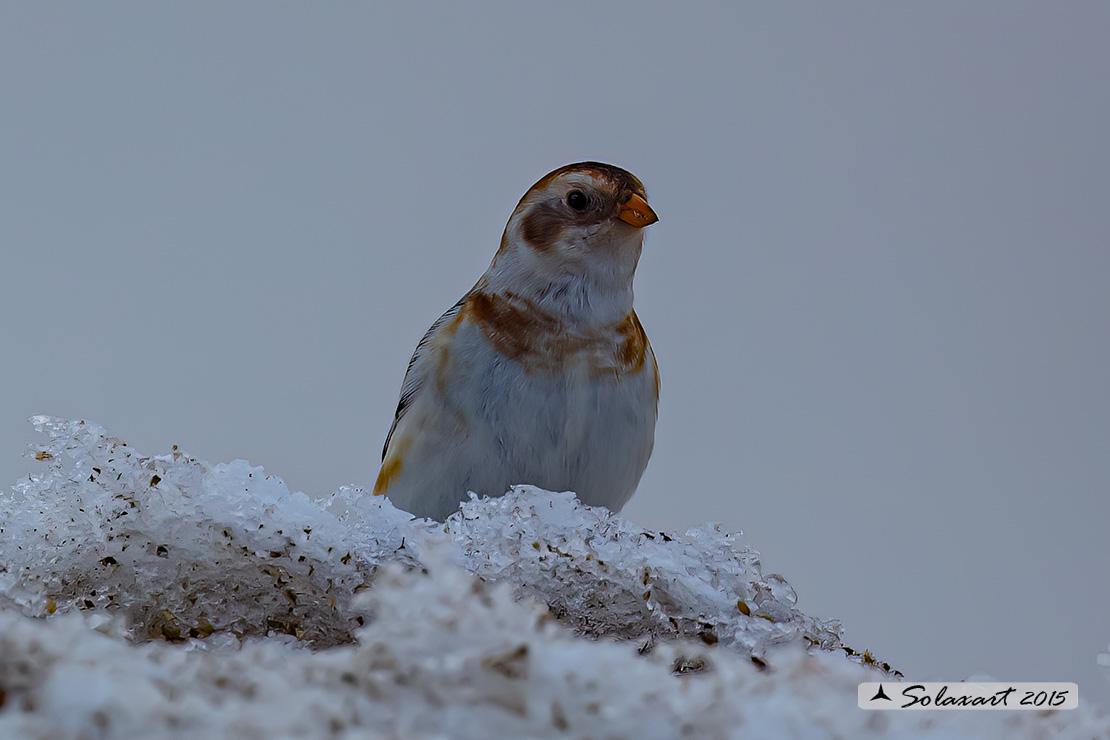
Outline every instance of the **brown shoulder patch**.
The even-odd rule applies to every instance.
[[[559,332],[560,322],[525,299],[518,298],[514,300],[502,294],[475,292],[470,295],[463,310],[486,330],[487,335],[497,351],[511,359],[520,359],[526,355],[544,352],[544,338]]]
[[[576,331],[558,317],[543,310],[525,298],[504,294],[476,292],[469,296],[463,308],[466,318],[478,325],[498,353],[521,364],[526,373],[554,374],[573,364],[585,364],[597,375],[618,376],[640,372],[646,364],[646,353],[650,350],[646,334],[634,312],[615,325]]]
[[[619,354],[620,363],[625,372],[640,372],[643,368],[648,344],[647,335],[634,311],[631,311],[617,327],[617,332],[621,339]]]

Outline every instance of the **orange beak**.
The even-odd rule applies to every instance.
[[[645,200],[637,194],[633,194],[630,198],[620,209],[618,213],[619,219],[637,228],[645,227],[658,221],[658,217]]]

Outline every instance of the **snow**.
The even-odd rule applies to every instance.
[[[1071,712],[866,712],[855,707],[858,682],[895,679],[842,646],[840,624],[805,615],[784,578],[763,572],[759,554],[737,536],[706,525],[681,535],[647,531],[602,509],[585,508],[571,495],[520,486],[499,499],[471,500],[444,524],[415,519],[359,488],[346,487],[317,502],[243,461],[212,465],[179,452],[146,457],[92,423],[37,417],[31,420],[47,440],[31,450],[42,468],[0,496],[0,738],[395,738],[719,738],[746,737],[975,738],[1108,737],[1110,722],[1086,705]]]

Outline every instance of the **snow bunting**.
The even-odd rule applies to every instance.
[[[660,382],[655,356],[633,307],[633,278],[643,244],[643,228],[657,221],[640,180],[623,169],[592,161],[557,168],[530,188],[511,215],[492,263],[472,289],[432,325],[416,347],[405,377],[393,425],[386,438],[381,469],[373,491],[417,516],[443,520],[472,492],[500,496],[515,484],[532,484],[551,491],[575,491],[583,503],[619,511],[634,493],[652,451]]]

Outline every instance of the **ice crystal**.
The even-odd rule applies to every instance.
[[[882,675],[843,656],[838,623],[805,616],[785,579],[763,572],[758,553],[718,527],[706,526],[679,535],[647,531],[606,511],[583,506],[572,496],[521,487],[496,500],[471,500],[444,524],[415,519],[357,487],[315,501],[242,461],[212,465],[175,450],[167,455],[146,457],[91,423],[35,417],[47,440],[30,451],[43,468],[0,496],[0,738],[476,738],[809,738],[813,737],[1016,738],[1107,736],[1110,725],[1091,711],[1016,713],[1000,723],[992,713],[877,713],[855,708],[856,684]]]

